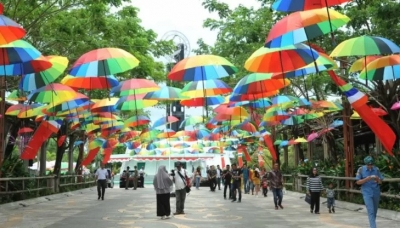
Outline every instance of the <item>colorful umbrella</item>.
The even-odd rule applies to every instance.
[[[182,90],[178,88],[166,86],[163,86],[158,90],[150,92],[149,92],[145,95],[143,99],[154,100],[179,100],[187,98],[181,95]]]
[[[0,69],[0,75],[7,76],[12,76],[28,74],[39,72],[43,71],[50,68],[52,65],[50,62],[42,57],[37,58],[37,59],[25,62],[17,63],[10,64],[1,66]]]
[[[329,10],[321,9],[314,9],[312,10],[302,11],[293,13],[283,18],[274,25],[269,32],[266,40],[265,47],[272,48],[277,48],[292,45],[311,40],[317,37],[322,36],[336,30],[350,21],[350,18],[336,11],[328,9]]]
[[[290,85],[290,81],[287,79],[271,79],[259,81],[249,82],[246,78],[241,79],[236,85],[233,90],[233,93],[238,94],[254,94],[267,92],[279,90],[285,87],[286,86]]]
[[[152,129],[165,125],[173,123],[179,121],[179,119],[177,117],[173,116],[165,116],[167,117],[163,117],[155,121],[154,122],[152,127],[151,127]]]
[[[112,88],[110,92],[112,96],[126,96],[130,95],[141,94],[159,90],[160,88],[155,82],[145,79],[138,79],[134,78],[132,79],[126,80],[121,82],[118,86]]]
[[[254,94],[238,94],[232,93],[229,98],[230,103],[231,102],[248,101],[256,100],[268,97],[273,96],[279,93],[279,89],[275,91],[266,92]]]
[[[353,73],[362,71],[369,63],[373,61],[382,57],[383,56],[366,56],[365,58],[361,58],[355,61],[352,65],[349,70],[349,73]]]
[[[92,107],[90,108],[91,112],[116,112],[115,105],[119,100],[119,98],[111,97],[113,98],[107,98],[96,101]]]
[[[181,95],[193,98],[212,96],[230,93],[232,90],[226,83],[220,80],[215,79],[213,80],[195,81],[187,83],[183,89]]]
[[[274,10],[284,12],[290,12],[303,11],[322,8],[343,4],[343,3],[351,1],[352,0],[277,0],[272,4],[271,8]]]
[[[113,87],[118,86],[119,84],[118,80],[112,75],[106,76],[84,77],[75,77],[68,75],[62,79],[61,83],[70,86],[71,88],[80,89],[92,90],[97,89],[109,89]]]
[[[77,77],[84,77],[105,76],[112,75],[124,72],[132,69],[137,66],[138,66],[139,62],[134,56],[127,52],[121,49],[117,48],[102,48],[100,49],[92,50],[82,55],[74,64],[69,72],[70,75]]]
[[[198,55],[183,59],[174,66],[168,76],[169,80],[182,81],[198,81],[205,80],[216,79],[228,76],[239,71],[234,65],[224,58],[214,55]]]
[[[40,57],[41,53],[29,43],[23,40],[17,40],[10,43],[0,45],[0,65],[7,65],[26,62],[34,60]]]
[[[143,100],[144,94],[140,94],[142,95],[131,95],[122,97],[116,102],[115,107],[116,110],[127,111],[139,110],[144,108],[153,106],[157,104],[159,102],[156,100]]]
[[[353,38],[344,41],[337,45],[335,49],[331,52],[330,57],[337,57],[358,56],[365,56],[374,55],[391,54],[400,53],[400,47],[393,42],[387,39],[382,37],[370,36],[361,36]]]
[[[149,123],[150,123],[150,119],[146,116],[133,116],[125,120],[124,124],[128,127],[136,127],[141,125],[145,125]]]
[[[60,75],[64,73],[65,70],[68,65],[69,60],[65,57],[59,56],[45,56],[47,57],[42,57],[51,63],[51,67],[48,69],[40,72],[28,74],[24,75],[21,80],[19,86],[19,88],[23,90],[24,91],[32,91],[49,84],[55,81]]]
[[[359,76],[360,78],[370,80],[395,80],[400,78],[400,55],[389,55],[391,56],[387,56],[376,59],[369,63],[361,72]]]
[[[56,103],[65,101],[73,99],[76,94],[76,91],[75,91],[71,88],[65,85],[56,83],[52,83],[50,84],[33,91],[27,96],[28,100],[32,102],[47,103]]]
[[[80,93],[76,93],[73,98],[72,100],[64,101],[49,105],[46,110],[46,114],[62,112],[77,108],[83,105],[89,105],[89,101],[90,102],[88,97]]]
[[[188,126],[193,126],[203,122],[204,120],[202,116],[189,116],[184,119],[179,127],[180,128]]]
[[[210,97],[200,97],[189,99],[182,100],[181,99],[180,104],[187,107],[201,107],[207,104],[208,105],[216,105],[224,103],[225,99],[223,96],[214,96]]]
[[[6,44],[16,40],[22,39],[26,34],[26,32],[21,25],[20,25],[3,14],[3,7],[1,4],[0,17],[0,45]]]
[[[245,67],[248,71],[262,73],[281,73],[289,71],[293,71],[303,67],[315,61],[319,56],[317,52],[308,46],[301,43],[280,48],[271,48],[262,47],[256,51],[246,60]]]
[[[25,94],[22,91],[18,90],[14,90],[7,96],[6,100],[13,101],[25,101],[27,99]]]

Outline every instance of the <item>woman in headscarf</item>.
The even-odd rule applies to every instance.
[[[380,189],[380,185],[384,178],[380,171],[378,167],[374,166],[374,160],[371,156],[367,156],[364,160],[365,165],[359,168],[356,175],[356,183],[361,186],[361,190],[363,197],[365,205],[366,205],[369,222],[371,228],[376,228],[376,218],[381,194]]]
[[[153,183],[156,192],[157,206],[157,216],[161,216],[161,219],[166,219],[170,218],[171,211],[170,202],[170,190],[173,184],[172,180],[170,178],[165,166],[160,166],[157,173],[154,178]]]

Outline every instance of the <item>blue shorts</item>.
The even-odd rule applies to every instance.
[[[336,206],[335,205],[335,198],[327,198],[327,206],[328,208]]]

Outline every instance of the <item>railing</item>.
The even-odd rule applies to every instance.
[[[16,201],[46,195],[72,190],[89,187],[95,185],[94,176],[92,175],[63,175],[56,177],[58,176],[50,176],[25,177],[5,178],[0,178],[0,203]]]
[[[322,180],[325,185],[328,179],[331,182],[335,182],[335,186],[336,186],[335,190],[338,192],[342,192],[353,193],[361,194],[360,187],[355,183],[357,178],[350,177],[326,176],[320,175]],[[306,192],[306,180],[308,176],[300,174],[294,175],[288,174],[284,174],[285,186],[291,187],[291,190],[299,192]],[[398,183],[398,186],[393,189],[397,189],[397,194],[393,194],[385,192],[381,192],[381,196],[394,199],[400,199],[399,184],[400,186],[400,178],[386,178],[382,181],[385,183]],[[346,188],[343,186],[345,181],[350,181],[350,187]]]

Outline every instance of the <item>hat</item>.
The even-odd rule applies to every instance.
[[[364,162],[366,165],[370,165],[374,163],[374,159],[370,156],[368,156],[364,158]]]

